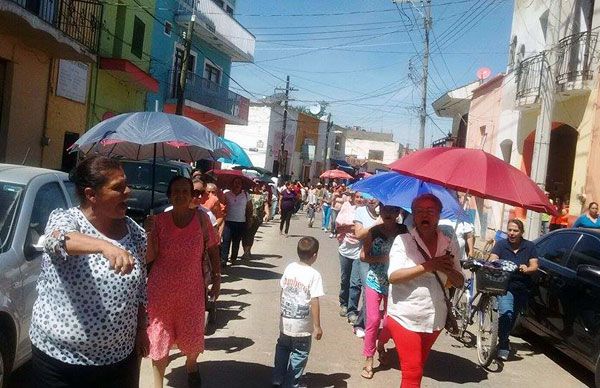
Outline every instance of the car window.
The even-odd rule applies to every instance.
[[[578,233],[556,233],[548,236],[536,245],[538,256],[558,264],[564,265],[568,255],[580,236]]]
[[[78,206],[80,205],[80,201],[79,197],[77,193],[77,189],[75,183],[74,183],[70,181],[65,181],[63,182],[65,186],[70,199],[73,206]]]
[[[32,212],[29,224],[28,234],[26,238],[28,243],[34,243],[38,241],[39,237],[43,235],[50,213],[54,210],[58,208],[66,209],[68,206],[62,190],[58,182],[51,182],[41,186],[36,195],[33,205]]]
[[[575,247],[572,253],[567,266],[575,271],[579,265],[592,265],[600,267],[600,240],[594,237],[584,234]]]
[[[127,162],[123,161],[122,164],[127,180],[128,185],[133,189],[148,190],[152,189],[152,164],[146,163]],[[155,190],[164,193],[167,191],[168,184],[173,177],[180,175],[179,168],[158,164],[157,163],[155,173]]]
[[[24,190],[24,186],[1,182],[0,183],[0,252],[5,252],[10,247],[12,238],[18,217],[20,204]]]

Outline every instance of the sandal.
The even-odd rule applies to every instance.
[[[374,374],[373,368],[372,367],[370,368],[365,366],[365,367],[362,368],[361,377],[362,377],[366,379],[372,379]]]

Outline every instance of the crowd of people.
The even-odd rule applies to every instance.
[[[205,311],[208,303],[219,297],[222,269],[237,262],[241,243],[243,251],[241,259],[249,259],[258,227],[280,212],[280,232],[288,237],[292,215],[305,208],[310,228],[318,211],[322,214],[322,229],[337,241],[340,269],[339,292],[339,315],[351,324],[356,335],[363,338],[362,354],[366,358],[359,373],[366,379],[373,378],[375,353],[381,366],[390,363],[388,341],[393,340],[402,372],[401,387],[420,387],[424,367],[430,350],[445,325],[448,310],[446,302],[449,287],[463,287],[464,277],[459,261],[472,251],[473,227],[456,225],[447,232],[439,221],[443,203],[431,193],[414,198],[410,211],[383,204],[368,194],[352,191],[343,184],[315,185],[287,182],[278,189],[258,182],[248,191],[240,178],[234,178],[227,190],[218,186],[215,177],[197,172],[190,178],[175,176],[168,185],[167,195],[172,206],[166,212],[150,216],[142,227],[126,216],[126,203],[130,190],[123,170],[118,161],[94,155],[81,162],[71,174],[81,205],[70,209],[56,209],[50,216],[46,229],[45,251],[30,332],[33,349],[33,379],[37,387],[119,386],[138,387],[141,356],[152,359],[154,387],[162,387],[171,348],[176,345],[185,357],[189,387],[202,386],[197,361],[204,348]],[[298,262],[288,265],[281,279],[280,335],[277,341],[272,381],[274,386],[297,387],[309,356],[312,336],[319,341],[322,335],[319,298],[324,295],[321,275],[312,266],[318,258],[319,241],[313,237],[300,237],[297,248]],[[512,280],[507,294],[500,299],[499,357],[505,359],[509,351],[508,335],[517,314],[527,302],[531,274],[537,270],[535,246],[523,238],[524,225],[517,219],[507,224],[508,238],[495,246],[490,259],[512,261],[520,266],[520,274]],[[586,218],[597,220],[598,204],[592,204]]]

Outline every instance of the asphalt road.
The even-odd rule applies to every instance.
[[[278,281],[286,265],[296,259],[296,245],[300,236],[309,235],[317,237],[322,245],[315,266],[323,276],[326,295],[321,300],[322,327],[324,331],[323,340],[313,342],[304,382],[308,387],[399,387],[400,375],[396,358],[391,369],[376,371],[374,378],[369,381],[360,377],[363,360],[362,353],[362,340],[354,336],[350,325],[338,315],[339,266],[336,241],[316,227],[308,229],[303,213],[293,217],[289,238],[280,237],[277,222],[266,223],[259,230],[252,258],[225,270],[216,323],[209,327],[209,334],[206,338],[206,352],[199,358],[204,387],[270,387],[270,378],[278,329],[279,288]],[[511,339],[518,355],[505,363],[492,365],[491,370],[485,370],[477,364],[476,348],[468,346],[443,333],[434,346],[427,364],[423,381],[423,387],[477,386],[482,387],[593,387],[593,374],[531,335]],[[173,350],[171,356],[172,361],[166,373],[166,385],[170,387],[187,387],[184,358],[177,350]],[[28,387],[29,365],[15,372],[9,382],[9,387]],[[142,360],[141,387],[152,387],[151,362]],[[387,347],[394,348],[391,341]]]

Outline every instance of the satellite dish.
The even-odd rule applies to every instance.
[[[482,67],[477,70],[476,75],[478,80],[482,81],[488,78],[491,74],[491,69],[487,67]]]
[[[317,104],[316,104],[309,107],[309,112],[314,115],[319,115],[322,109],[321,105]]]

